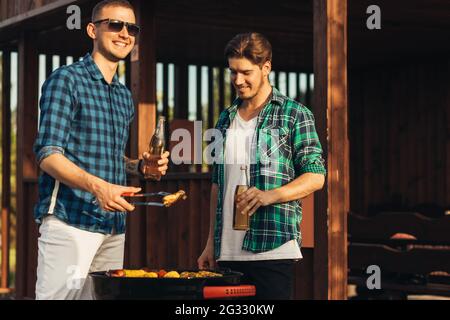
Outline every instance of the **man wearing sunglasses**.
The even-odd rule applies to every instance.
[[[130,123],[135,115],[130,91],[118,81],[116,73],[119,61],[127,57],[134,45],[139,32],[133,9],[128,1],[118,0],[106,0],[97,4],[92,13],[92,22],[87,25],[87,34],[93,41],[93,51],[80,61],[68,66],[64,66],[53,72],[43,85],[40,103],[41,114],[39,131],[34,148],[39,165],[43,172],[39,180],[39,200],[35,210],[35,219],[39,223],[38,258],[36,299],[93,299],[93,293],[89,272],[101,270],[118,269],[123,268],[126,212],[135,210],[121,195],[127,192],[139,192],[140,188],[126,187],[126,173],[142,174],[148,169],[145,162],[124,157]],[[167,169],[169,155],[167,151],[159,162],[159,171],[164,175]],[[148,158],[149,154],[143,153],[143,159]]]

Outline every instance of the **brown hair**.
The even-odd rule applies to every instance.
[[[96,21],[102,9],[109,6],[122,7],[130,9],[134,11],[134,9],[130,2],[126,0],[104,0],[96,4],[92,11],[92,17],[91,15],[92,22]]]
[[[244,33],[236,35],[233,39],[229,41],[225,48],[225,55],[226,59],[233,58],[245,58],[249,60],[253,63],[259,65],[261,68],[264,63],[268,61],[272,61],[272,47],[269,41],[262,34],[254,32],[249,33]]]

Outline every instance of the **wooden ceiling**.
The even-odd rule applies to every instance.
[[[155,10],[156,22],[156,51],[159,60],[207,64],[224,64],[223,51],[225,44],[237,33],[252,31],[257,31],[267,35],[273,46],[274,68],[280,70],[312,70],[313,60],[313,0],[281,0],[277,3],[254,0],[241,1],[235,0],[222,1],[200,0],[156,0]],[[370,0],[348,0],[349,19],[348,26],[348,59],[349,67],[368,67],[375,65],[450,54],[450,2],[446,0],[378,0],[377,4],[381,7],[382,30],[368,30],[366,26],[366,8],[374,2]],[[39,51],[79,56],[90,50],[91,44],[87,37],[84,30],[70,31],[65,28],[66,15],[61,10],[0,31],[0,42],[13,40],[23,28],[36,31]],[[84,0],[78,2],[85,16],[83,23],[87,23],[90,12],[96,1]]]

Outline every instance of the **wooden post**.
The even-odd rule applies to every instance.
[[[6,51],[3,51],[2,60],[2,98],[1,96],[2,117],[2,180],[1,229],[1,255],[2,259],[1,270],[1,281],[0,288],[5,289],[9,288],[9,269],[10,235],[10,208],[11,186],[10,180],[11,172],[11,120],[10,97],[10,77],[11,73],[10,52]]]
[[[347,299],[347,216],[349,209],[349,144],[347,134],[347,0],[314,0],[314,72],[315,76],[314,107],[317,123],[317,128],[327,161],[327,183],[326,190],[315,193],[315,236],[314,267],[315,282],[314,287],[314,298],[319,299]]]
[[[130,60],[130,88],[132,92],[135,108],[135,119],[131,127],[130,140],[130,149],[132,158],[140,157],[143,152],[148,150],[148,145],[155,128],[156,116],[156,75],[155,36],[154,1],[146,0],[137,0],[132,1],[135,11],[137,22],[141,27],[141,32],[139,36],[136,40],[136,45],[131,53]],[[144,265],[146,261],[146,247],[142,240],[146,238],[146,222],[145,209],[144,209],[129,215],[128,222],[125,259],[127,263],[135,266]],[[135,178],[131,183],[138,186],[139,181]]]
[[[134,0],[133,3],[135,10],[138,23],[141,27],[141,33],[137,39],[136,45],[131,54],[131,88],[136,110],[136,120],[133,127],[131,138],[135,140],[135,147],[132,146],[132,156],[136,157],[148,149],[148,144],[155,128],[156,116],[156,67],[155,36],[154,5],[153,1]]]
[[[29,198],[27,193],[29,181],[37,179],[37,167],[34,154],[32,148],[37,135],[38,103],[38,55],[35,42],[36,36],[29,33],[22,33],[19,43],[18,56],[18,95],[17,118],[17,217],[17,260],[16,287],[17,297],[32,296],[34,292],[30,292],[30,288],[34,287],[33,279],[35,274],[36,258],[36,252],[37,242],[35,238],[35,224],[30,207],[26,202]]]

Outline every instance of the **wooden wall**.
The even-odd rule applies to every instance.
[[[450,71],[450,59],[434,56],[433,59],[424,59],[402,66],[395,65],[375,66],[371,69],[351,71],[349,77],[350,114],[349,119],[350,130],[351,202],[351,209],[357,213],[370,214],[382,208],[391,209],[413,209],[425,205],[444,207],[450,206],[450,80],[448,76]]]

